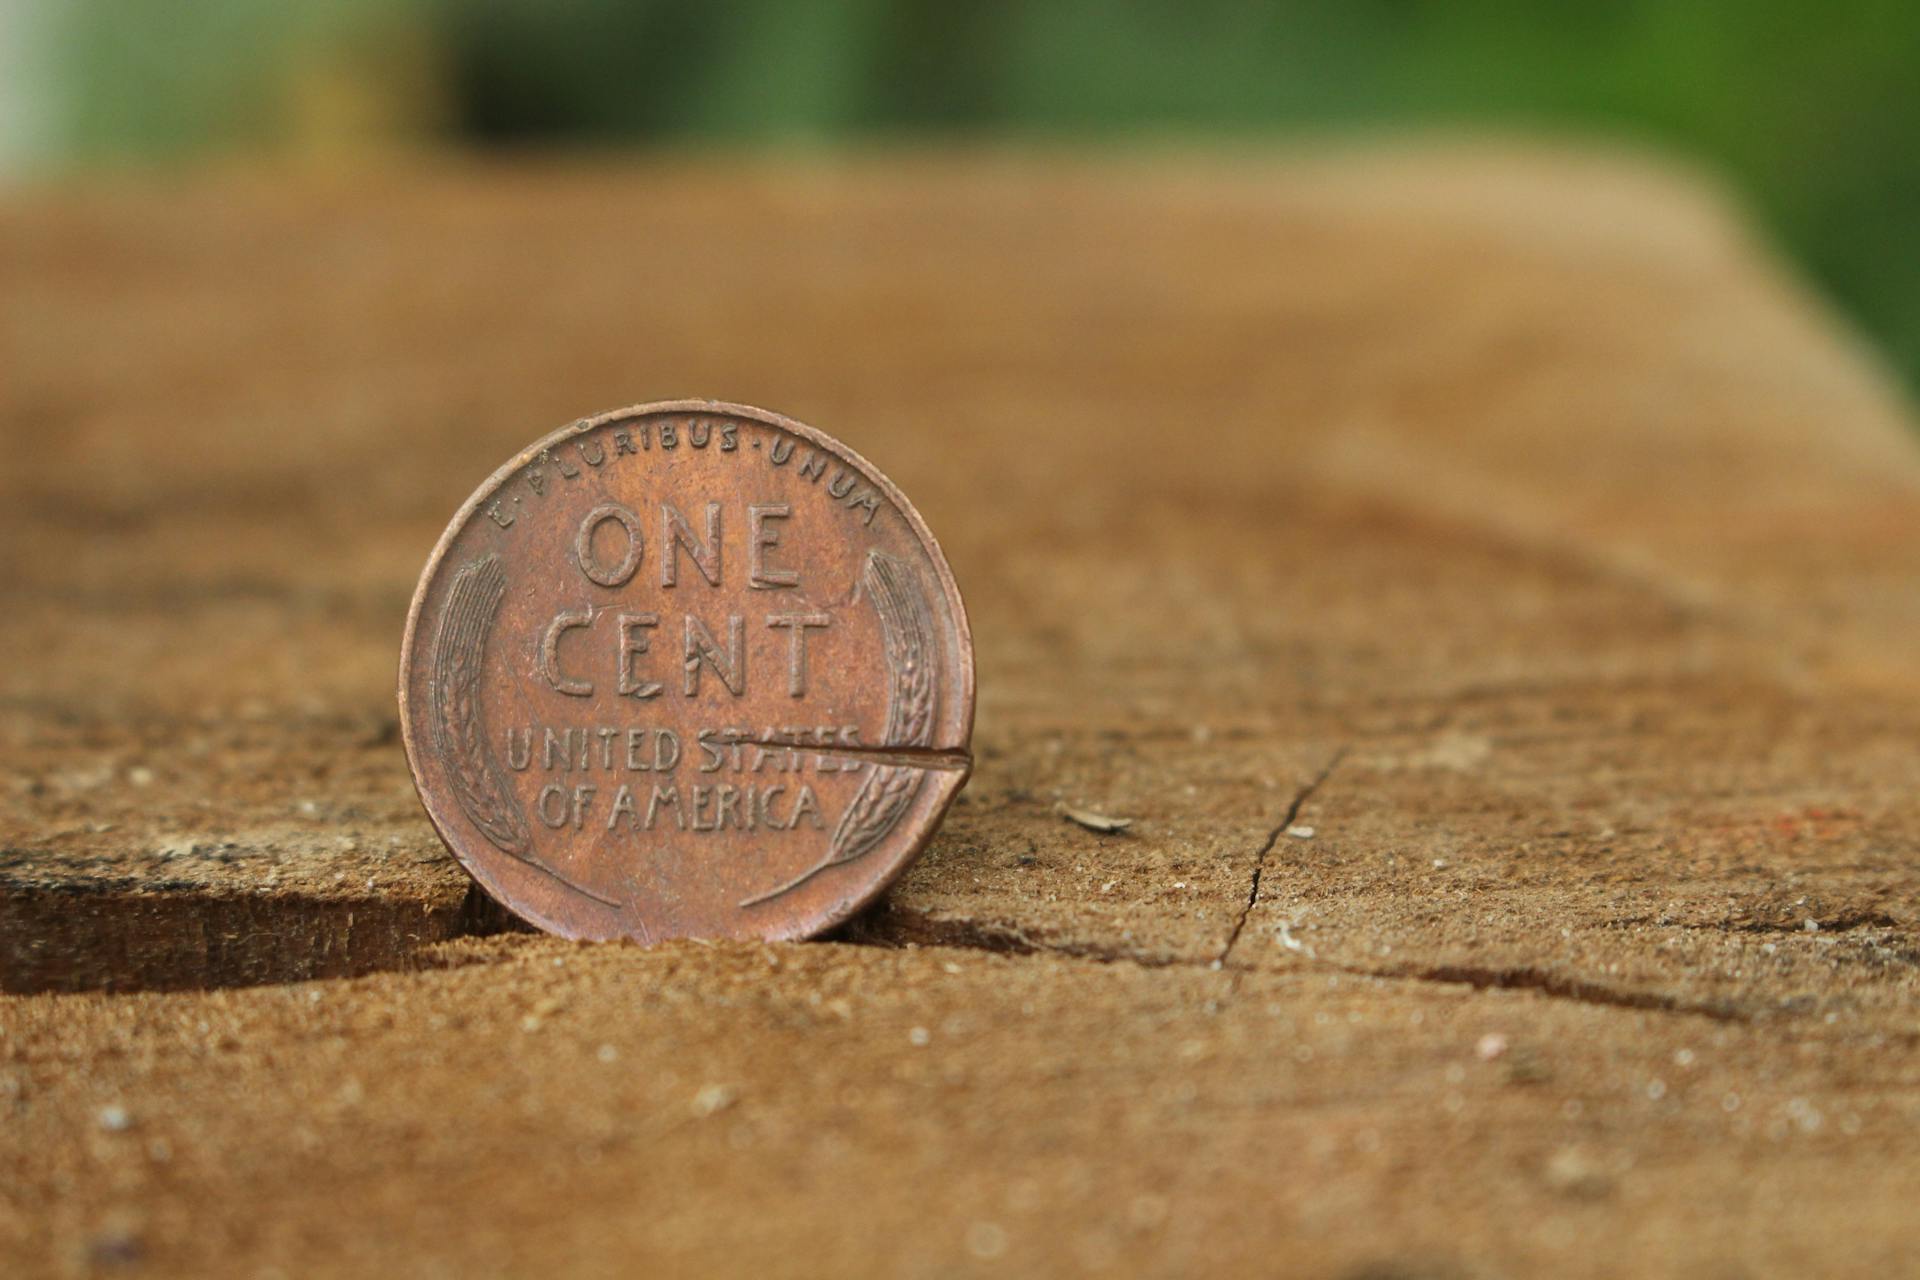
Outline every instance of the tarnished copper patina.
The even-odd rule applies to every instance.
[[[768,411],[709,401],[641,405],[577,422],[540,441],[495,473],[461,508],[430,557],[412,602],[400,662],[401,724],[414,779],[431,820],[462,865],[504,906],[543,929],[576,938],[804,937],[843,921],[884,890],[922,848],[969,774],[974,666],[963,604],[941,551],[906,498],[865,460],[824,434]]]

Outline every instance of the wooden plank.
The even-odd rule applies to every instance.
[[[16,196],[0,210],[0,430],[17,465],[1,470],[0,985],[13,992],[120,989],[115,997],[0,996],[0,1107],[11,1108],[0,1251],[28,1274],[136,1259],[161,1272],[357,1273],[404,1261],[469,1271],[1109,1269],[1382,1273],[1884,1270],[1912,1252],[1915,955],[1914,628],[1920,606],[1920,470],[1898,399],[1716,206],[1682,178],[1618,157],[1439,149],[1188,167],[1053,159],[441,170],[344,185],[226,179]],[[764,402],[837,432],[896,478],[942,538],[971,607],[980,657],[979,772],[927,856],[843,944],[585,949],[497,929],[419,816],[392,731],[392,666],[407,592],[440,523],[491,463],[572,413],[689,392]],[[1064,805],[1134,818],[1122,836],[1072,825]]]

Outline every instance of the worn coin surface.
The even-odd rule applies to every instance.
[[[399,670],[401,725],[414,780],[432,821],[461,864],[501,903],[536,926],[575,938],[802,937],[840,923],[881,892],[922,848],[969,774],[974,665],[964,608],[943,554],[906,498],[862,457],[822,433],[763,409],[689,400],[639,406],[572,423],[502,466],[462,507],[432,553],[411,604]]]

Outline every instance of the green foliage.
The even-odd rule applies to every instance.
[[[423,33],[435,56],[392,72],[438,76],[436,129],[487,142],[782,142],[907,135],[1083,138],[1269,136],[1306,128],[1421,125],[1543,129],[1630,137],[1697,158],[1733,179],[1804,262],[1883,341],[1908,375],[1920,380],[1920,135],[1920,6],[1909,0],[1856,0],[1818,5],[1787,0],[1376,0],[1267,4],[1161,0],[523,0],[209,0],[165,6],[70,0],[67,44],[75,93],[70,144],[76,155],[172,154],[270,139],[276,124],[275,80],[317,47],[372,57],[399,24]]]

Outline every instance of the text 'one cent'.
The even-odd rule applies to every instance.
[[[802,937],[840,923],[881,892],[922,848],[968,775],[975,674],[964,607],[942,553],[905,497],[863,459],[824,434],[761,409],[693,400],[641,406],[578,422],[546,438],[497,471],[460,510],[427,564],[410,609],[400,669],[401,723],[413,776],[432,821],[459,861],[499,901],[534,925],[573,938]]]

